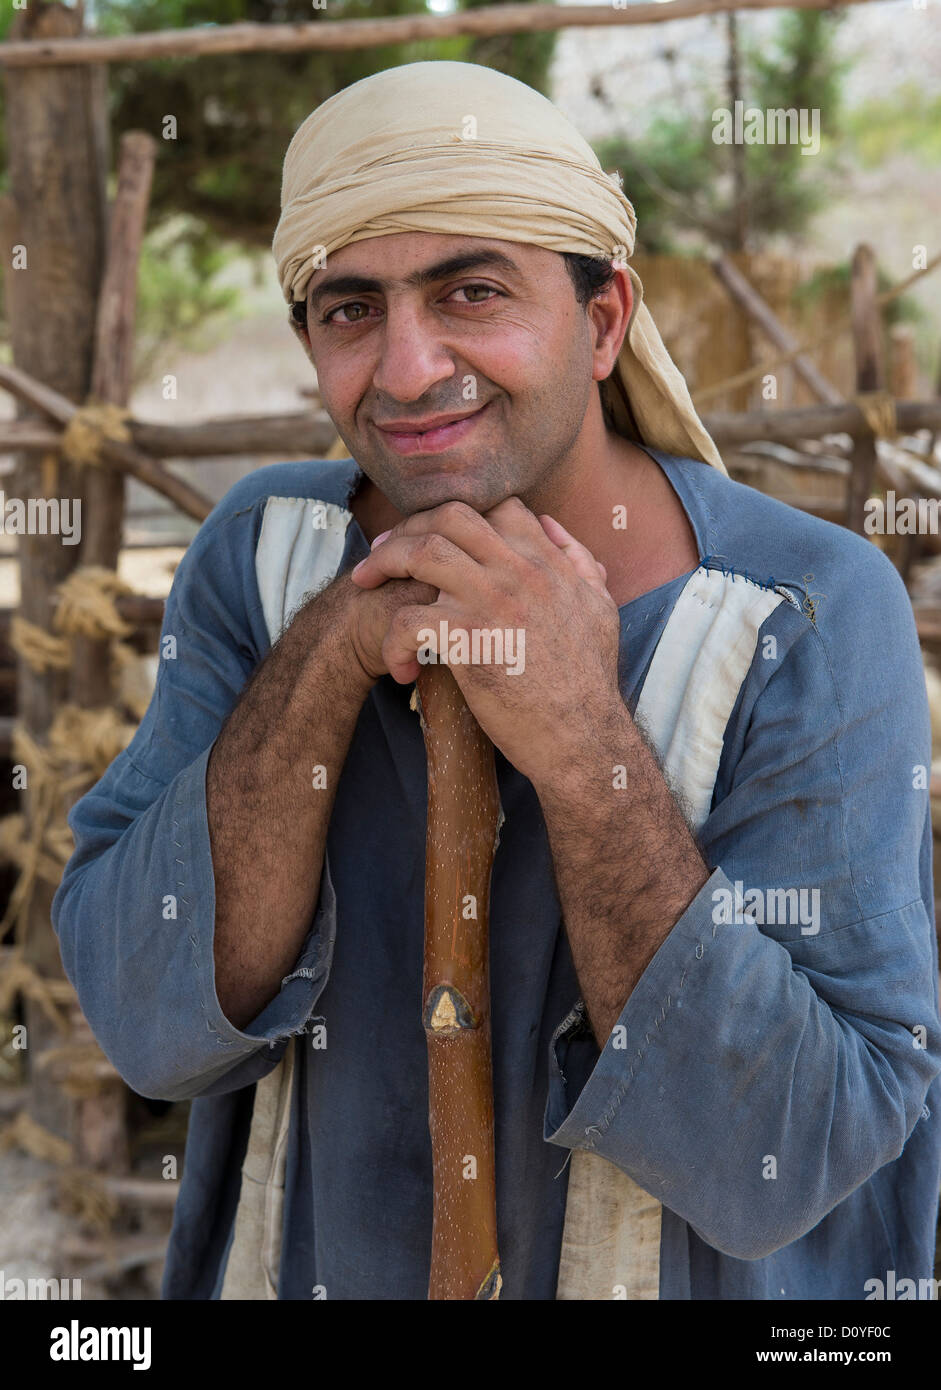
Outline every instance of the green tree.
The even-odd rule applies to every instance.
[[[797,144],[766,144],[746,146],[746,169],[748,193],[747,221],[758,232],[799,232],[832,193],[834,179],[840,168],[833,145],[839,138],[842,124],[841,85],[847,63],[834,57],[836,30],[845,18],[845,10],[820,11],[806,10],[785,13],[779,22],[777,41],[767,55],[755,46],[750,50],[749,64],[753,80],[753,105],[763,110],[780,107],[819,112],[822,136],[831,146],[829,153],[806,157]]]
[[[109,69],[112,130],[142,128],[162,140],[152,195],[153,216],[185,212],[204,220],[220,237],[238,237],[244,244],[268,247],[279,212],[282,159],[290,138],[306,116],[328,97],[370,74],[407,62],[447,58],[489,63],[544,90],[555,35],[538,34],[498,42],[464,38],[335,52],[248,53],[117,64]],[[149,32],[170,28],[192,28],[202,24],[318,22],[376,18],[375,0],[330,0],[329,9],[314,9],[310,0],[133,0],[97,0],[98,28],[107,33]],[[427,13],[426,0],[381,0],[383,17]],[[175,139],[163,140],[166,116],[176,118]],[[464,0],[463,9],[481,1]]]
[[[832,191],[841,169],[834,150],[841,123],[840,88],[845,65],[835,57],[835,35],[845,11],[798,11],[782,15],[772,42],[764,49],[752,44],[746,50],[741,98],[747,108],[820,111],[822,152],[808,158],[799,144],[744,144],[745,218],[751,250],[770,234],[799,232]],[[715,141],[714,111],[729,107],[729,93],[702,89],[700,110],[692,117],[666,109],[656,115],[639,139],[617,136],[596,146],[605,169],[619,168],[638,217],[639,245],[650,251],[674,250],[681,235],[696,231],[722,250],[736,245],[738,225],[731,173],[731,146]]]
[[[233,256],[247,250],[267,256],[280,209],[282,158],[295,130],[315,107],[335,93],[370,74],[405,63],[431,59],[453,59],[490,65],[546,92],[555,34],[534,34],[489,40],[466,37],[336,52],[307,51],[180,57],[108,65],[109,120],[114,146],[124,130],[141,129],[156,137],[159,146],[141,263],[136,376],[150,365],[161,340],[195,347],[238,297],[212,281]],[[100,35],[113,36],[249,22],[270,24],[362,19],[429,13],[424,0],[330,0],[328,9],[316,9],[310,0],[95,0],[94,27]],[[6,6],[0,16],[0,37],[5,37],[13,15]],[[457,0],[456,8],[471,8],[485,0]]]
[[[461,41],[466,47],[460,56],[461,60],[491,67],[523,82],[544,94],[549,95],[548,77],[557,35],[553,32],[489,36]],[[470,10],[498,4],[515,3],[515,0],[463,0],[455,8],[462,10]]]

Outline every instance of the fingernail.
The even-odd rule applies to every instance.
[[[373,549],[391,534],[391,529],[385,531],[376,537],[371,544],[371,549]]]
[[[365,559],[363,559],[354,566],[351,572],[353,574],[357,573],[361,569],[365,563]]]

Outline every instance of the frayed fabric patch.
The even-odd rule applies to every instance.
[[[790,581],[780,582],[770,575],[765,581],[727,562],[725,557],[711,554],[704,557],[697,568],[704,571],[715,570],[735,581],[740,580],[766,591],[777,593],[787,600],[789,604],[805,614],[814,624],[816,616],[815,599],[822,595],[811,595],[810,591]],[[813,581],[814,575],[803,575],[805,584]],[[795,594],[804,594],[802,602]]]
[[[697,568],[705,570],[717,570],[724,575],[731,577],[733,581],[740,579],[757,587],[774,592],[781,592],[773,576],[769,576],[767,580],[763,581],[726,562],[726,557],[714,555],[705,555]]]

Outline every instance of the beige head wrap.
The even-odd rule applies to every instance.
[[[449,61],[426,61],[394,67],[360,80],[324,102],[300,126],[287,149],[283,170],[281,212],[272,247],[286,301],[305,300],[310,276],[334,250],[363,239],[410,231],[491,238],[624,262],[633,253],[636,217],[616,178],[604,172],[590,146],[550,100],[515,79],[485,66]],[[614,427],[625,437],[672,454],[698,458],[726,472],[717,449],[695,412],[684,380],[670,357],[643,299],[643,286],[632,266],[627,268],[635,292],[631,320],[614,370],[603,389]]]

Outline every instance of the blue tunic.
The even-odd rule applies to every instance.
[[[783,505],[699,462],[649,451],[680,496],[704,563],[813,596],[814,615],[782,602],[767,619],[726,729],[711,811],[699,840],[712,876],[651,960],[620,1016],[629,1045],[599,1050],[587,1026],[554,885],[545,826],[533,786],[497,753],[503,825],[491,883],[491,976],[498,1226],[505,1299],[554,1299],[565,1210],[568,1150],[589,1144],[663,1203],[660,1298],[865,1299],[879,1280],[930,1277],[941,1162],[941,1057],[929,801],[930,731],[920,654],[908,595],[892,564],[868,540]],[[194,1100],[164,1283],[165,1298],[213,1299],[222,1287],[256,1082],[294,1046],[297,1070],[288,1151],[279,1297],[384,1300],[426,1298],[431,1244],[432,1176],[421,1002],[426,791],[423,740],[406,688],[384,676],[366,698],[339,781],[316,912],[295,968],[262,1013],[240,1030],[222,1014],[213,985],[214,886],[205,797],[206,760],[222,723],[269,646],[254,558],[269,497],[314,498],[346,507],[362,475],[352,460],[270,465],[240,480],[216,506],[180,562],[166,607],[163,635],[176,637],[176,654],[161,660],[154,698],[132,742],[68,816],[77,844],[52,905],[65,967],[99,1043],[131,1087],[145,1096]],[[712,934],[717,890],[735,885],[819,889],[820,930],[749,922]],[[620,607],[620,685],[630,710],[685,576]],[[341,567],[356,563],[370,548],[351,517]],[[651,1043],[644,1042],[668,997],[673,1004]],[[177,897],[178,917],[165,917],[166,895]]]

